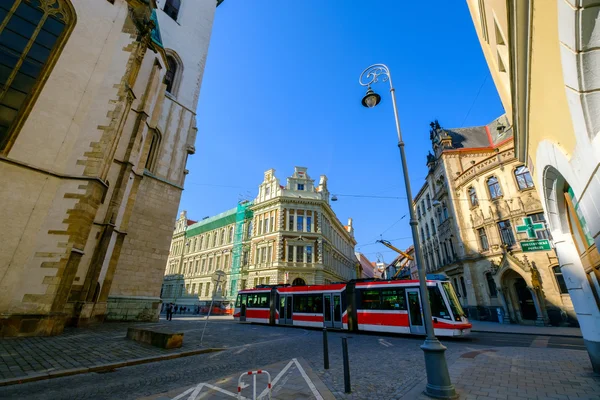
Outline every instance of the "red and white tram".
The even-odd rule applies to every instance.
[[[353,331],[372,331],[425,335],[419,289],[419,282],[415,280],[373,280],[323,285],[297,286],[282,285],[260,286],[254,289],[241,290],[238,294],[234,312],[234,320],[268,324],[334,328]],[[431,307],[435,336],[463,336],[470,333],[471,325],[467,319],[449,280],[428,280],[427,284]]]

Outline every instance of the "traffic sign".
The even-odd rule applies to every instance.
[[[520,242],[521,248],[523,252],[544,251],[551,250],[551,245],[549,241],[550,240],[544,239],[543,240],[539,240],[525,241]]]

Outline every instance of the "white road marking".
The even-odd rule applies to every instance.
[[[393,344],[385,340],[380,338],[379,340],[379,344],[380,344],[386,347],[390,347],[394,345]]]
[[[179,400],[183,398],[184,396],[188,394],[194,390],[194,388],[190,388],[174,398],[171,400]]]
[[[188,399],[189,400],[194,400],[197,398],[200,391],[204,385],[204,383],[200,383],[202,384],[197,385],[195,389],[192,393]]]
[[[282,371],[272,380],[272,390],[275,386],[275,385],[279,380],[287,371],[294,362],[295,361],[291,360]],[[259,398],[263,397],[264,396],[268,393],[268,388],[266,388],[266,389],[262,391],[258,397]]]
[[[316,400],[323,400],[322,396],[320,394],[312,382],[309,378],[304,370],[295,357],[293,360],[307,383],[309,387],[315,396]]]

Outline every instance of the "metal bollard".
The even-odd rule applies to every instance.
[[[323,348],[324,364],[324,368],[325,370],[329,369],[329,363],[328,346],[327,329],[325,326],[323,329]]]
[[[349,364],[348,353],[347,338],[342,338],[343,365],[344,371],[344,377],[345,393],[351,393],[351,386],[350,377]]]

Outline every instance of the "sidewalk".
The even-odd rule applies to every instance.
[[[472,326],[472,332],[506,333],[511,334],[523,334],[545,336],[555,336],[578,337],[583,337],[580,328],[572,327],[553,327],[528,325],[506,324],[502,324],[495,322],[479,321],[471,320]]]
[[[107,323],[90,328],[66,328],[62,335],[49,337],[5,338],[0,340],[0,386],[19,380],[23,382],[84,373],[110,370],[115,368],[216,351],[228,344],[213,331],[218,331],[219,322],[232,320],[230,316],[210,317],[213,335],[207,330],[203,345],[200,344],[200,338],[206,317],[195,315],[175,315],[172,321],[161,320],[156,323]],[[184,333],[184,342],[181,348],[168,350],[126,339],[127,328],[138,326],[144,328],[163,328]],[[197,324],[189,324],[197,321]]]
[[[450,377],[461,400],[482,400],[503,399],[520,400],[561,399],[596,400],[600,398],[600,376],[593,375],[587,352],[576,350],[527,348],[503,347],[468,352],[461,355],[457,361],[449,365]],[[402,398],[408,400],[431,400],[428,396],[422,395],[426,385],[425,379]]]

